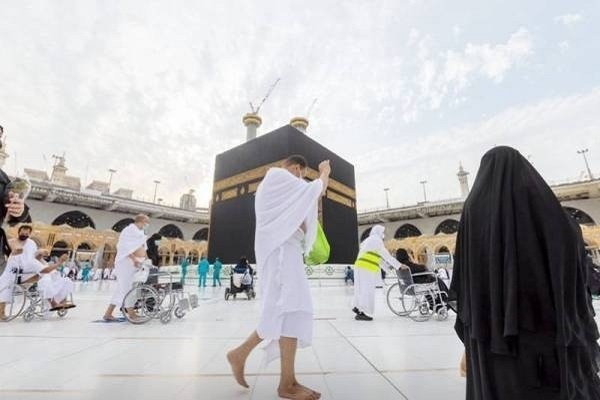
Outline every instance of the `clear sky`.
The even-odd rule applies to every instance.
[[[585,167],[576,149],[588,148],[593,171],[600,170],[600,1],[502,0],[320,1],[22,1],[4,2],[0,8],[0,125],[4,125],[11,157],[5,169],[11,174],[26,167],[50,170],[52,154],[66,153],[69,173],[88,179],[108,180],[108,168],[118,169],[112,187],[131,187],[139,197],[152,198],[154,179],[160,180],[159,197],[176,204],[181,193],[195,187],[201,205],[207,205],[211,190],[214,156],[246,139],[241,117],[249,110],[248,101],[258,102],[276,78],[282,80],[261,112],[264,122],[259,135],[286,124],[292,116],[305,114],[313,99],[319,98],[309,117],[309,135],[356,165],[359,210],[385,205],[384,188],[389,187],[392,207],[422,201],[421,180],[427,180],[429,200],[459,196],[456,174],[460,161],[474,180],[481,155],[493,145],[513,145],[529,158],[549,182],[579,177]]]

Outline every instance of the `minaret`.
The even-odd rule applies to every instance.
[[[461,191],[461,195],[463,199],[466,199],[468,195],[470,190],[469,187],[468,178],[469,172],[465,171],[461,163],[460,162],[459,167],[459,171],[457,174],[459,180]]]
[[[306,134],[307,126],[308,128],[309,123],[308,119],[304,117],[295,117],[290,120],[290,125],[300,131]]]
[[[257,128],[261,126],[262,120],[259,115],[253,112],[254,113],[248,113],[244,115],[242,120],[243,124],[247,127],[247,142],[257,137]]]

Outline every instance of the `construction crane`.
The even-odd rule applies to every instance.
[[[308,119],[318,99],[319,98],[314,98],[314,99],[308,109],[306,114],[306,118]]]
[[[249,103],[253,114],[258,114],[258,113],[275,88],[281,79],[282,78],[277,78],[275,82],[272,84],[264,97],[261,101],[257,108],[255,109],[253,104],[250,101]]]

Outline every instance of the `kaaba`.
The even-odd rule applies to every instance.
[[[291,155],[298,154],[306,158],[309,165],[307,179],[312,180],[318,177],[318,166],[320,162],[327,159],[331,161],[332,172],[329,186],[326,195],[322,197],[319,215],[323,228],[331,247],[329,263],[336,264],[353,264],[358,251],[358,236],[354,166],[291,125],[287,125],[267,134],[260,136],[216,156],[210,222],[208,249],[208,257],[212,260],[218,256],[224,264],[236,264],[241,257],[247,257],[251,264],[255,262],[254,248],[255,220],[254,200],[256,189],[270,167],[281,166],[281,162]]]

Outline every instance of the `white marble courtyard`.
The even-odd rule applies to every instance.
[[[265,368],[261,366],[261,352],[256,352],[249,361],[246,371],[253,390],[245,390],[235,384],[224,357],[226,350],[239,343],[254,328],[258,314],[258,301],[239,300],[224,302],[223,289],[211,287],[201,290],[189,284],[186,289],[200,294],[200,306],[184,318],[163,326],[158,320],[142,326],[119,323],[107,324],[90,322],[101,316],[115,282],[93,282],[84,284],[78,282],[75,297],[78,307],[61,321],[54,315],[28,323],[20,319],[0,325],[0,398],[9,400],[26,399],[96,399],[119,400],[255,399],[264,400],[279,398],[275,394],[279,364],[275,362]],[[464,399],[464,380],[459,377],[457,367],[463,348],[453,332],[454,315],[446,322],[430,321],[421,323],[394,316],[385,305],[382,289],[378,291],[378,306],[376,320],[370,323],[354,321],[349,306],[353,288],[340,286],[319,286],[318,282],[313,282],[313,293],[316,311],[314,347],[299,351],[297,370],[300,381],[322,392],[324,399],[356,400],[363,399],[410,400],[443,398],[449,400]]]

